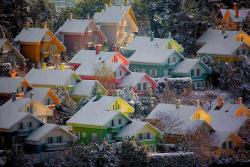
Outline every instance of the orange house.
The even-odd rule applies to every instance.
[[[52,62],[52,61],[60,58],[61,53],[66,51],[65,47],[53,33],[53,32],[48,29],[46,25],[46,23],[44,28],[30,28],[27,23],[24,29],[18,34],[14,40],[14,41],[20,45],[20,51],[22,55],[33,62],[37,63],[46,62]]]

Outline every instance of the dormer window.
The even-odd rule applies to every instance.
[[[199,76],[200,76],[200,69],[197,69],[196,71],[196,75]]]

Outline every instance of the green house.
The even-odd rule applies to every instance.
[[[104,107],[105,103],[109,103],[104,101],[103,100],[103,105],[100,102],[98,106],[95,102],[99,100],[98,98],[94,98],[83,107],[74,115],[67,121],[67,125],[71,126],[73,130],[80,139],[80,141],[86,144],[90,143],[92,141],[99,141],[106,140],[110,142],[116,141],[116,137],[118,132],[125,126],[132,121],[132,120],[121,112],[116,110],[112,110],[108,108]]]

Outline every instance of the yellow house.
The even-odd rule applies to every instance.
[[[215,155],[219,157],[224,156],[234,155],[237,149],[240,148],[244,147],[245,143],[245,141],[240,138],[237,134],[231,132],[215,131],[211,136],[212,151],[213,151]]]
[[[56,60],[60,60],[60,57],[61,53],[66,51],[65,47],[53,33],[53,32],[48,29],[46,23],[44,28],[30,28],[28,24],[27,22],[24,29],[15,37],[14,41],[20,45],[20,51],[23,56],[28,59],[36,63],[47,62],[52,62]]]
[[[119,111],[123,113],[124,115],[128,116],[128,115],[133,113],[134,112],[134,108],[130,105],[124,100],[121,98],[117,96],[97,96],[91,100],[91,102],[96,104],[96,106],[100,106],[108,111]]]

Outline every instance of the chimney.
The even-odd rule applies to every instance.
[[[124,4],[121,4],[121,10],[125,9],[124,8]]]
[[[100,44],[96,44],[96,55],[98,55],[100,53],[102,45]]]
[[[46,20],[44,23],[44,28],[47,29],[48,27],[48,22]]]
[[[176,109],[179,109],[180,107],[181,101],[178,97],[176,100]]]
[[[239,12],[238,5],[235,1],[233,4],[233,8],[235,12],[235,17],[239,17]]]
[[[242,97],[238,97],[236,103],[238,104],[242,104]]]
[[[198,107],[200,107],[200,100],[198,99],[196,100],[197,106]]]
[[[30,99],[34,99],[34,92],[31,92],[30,95]]]
[[[223,106],[224,102],[223,101],[223,97],[219,96],[218,99],[217,103],[217,107],[221,108]]]
[[[11,70],[10,74],[11,78],[16,78],[16,70],[12,69],[14,70]]]
[[[30,27],[30,23],[28,22],[29,21],[25,22],[24,28],[27,29]]]
[[[151,32],[150,41],[154,41],[154,32]]]
[[[70,13],[69,16],[69,20],[72,20],[73,18],[73,13]]]
[[[106,12],[108,8],[108,4],[105,4],[105,10]]]
[[[16,99],[16,92],[12,92],[11,95],[12,101],[13,103]]]

